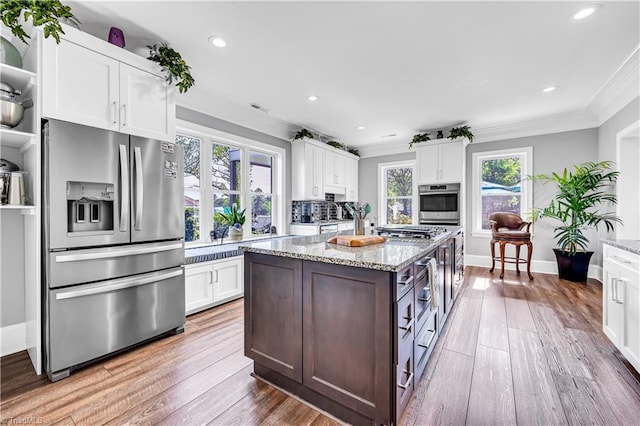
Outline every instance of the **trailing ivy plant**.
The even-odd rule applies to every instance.
[[[296,140],[305,138],[305,137],[309,139],[314,139],[314,137],[312,133],[308,130],[304,128],[302,128],[295,134],[293,139],[292,142]]]
[[[12,34],[27,44],[30,37],[22,27],[20,18],[23,17],[27,23],[30,18],[35,27],[43,26],[44,38],[51,36],[56,40],[56,44],[60,42],[60,34],[65,34],[60,24],[60,19],[65,20],[72,24],[77,25],[80,23],[71,11],[71,8],[62,4],[59,0],[2,0],[0,3],[0,18],[3,24],[11,30]]]
[[[331,140],[333,141],[330,141],[326,142],[326,144],[338,149],[344,149],[344,145],[337,141]]]
[[[474,136],[472,132],[471,131],[471,127],[467,125],[459,127],[454,127],[450,130],[449,134],[449,138],[453,140],[461,137],[466,138],[468,139],[471,144],[473,141]]]
[[[191,67],[187,64],[178,52],[173,49],[164,41],[159,44],[147,45],[150,50],[148,59],[159,64],[167,71],[167,82],[172,85],[174,78],[180,93],[184,93],[196,83],[190,72]]]
[[[348,147],[347,150],[350,153],[359,157],[360,157],[360,154],[358,149],[352,147]]]
[[[413,145],[431,140],[430,136],[429,138],[429,133],[419,133],[415,135],[414,135],[412,140],[409,144],[409,148],[413,148]]]

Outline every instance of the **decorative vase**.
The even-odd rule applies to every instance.
[[[594,253],[593,251],[581,252],[577,252],[573,255],[566,251],[558,249],[553,249],[557,262],[559,279],[562,279],[574,282],[586,282],[588,274],[588,270],[590,259]]]
[[[444,138],[443,131],[441,130],[439,130],[436,135],[437,139],[442,139]]]
[[[243,236],[243,229],[241,228],[230,227],[229,230],[229,239],[231,240],[238,241],[242,240]]]
[[[108,41],[108,42],[122,48],[126,47],[125,46],[125,41],[123,31],[120,29],[115,27],[111,27],[109,32]]]
[[[0,63],[6,64],[18,68],[22,68],[23,66],[22,58],[18,50],[10,41],[5,38],[0,36]]]

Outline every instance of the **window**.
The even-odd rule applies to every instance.
[[[532,147],[477,153],[473,153],[473,233],[490,235],[490,227],[487,219],[491,213],[500,211],[516,213],[525,219],[531,208],[531,183],[525,177],[532,174]]]
[[[196,241],[200,239],[200,202],[202,195],[200,180],[200,150],[201,140],[197,138],[184,135],[176,135],[176,143],[183,147],[184,155],[184,192],[185,236],[185,242]]]
[[[379,212],[381,224],[414,224],[414,208],[417,204],[415,198],[417,193],[414,176],[415,176],[415,162],[390,163],[383,163],[379,164],[379,188],[381,188]]]
[[[178,130],[175,142],[183,147],[185,163],[184,173],[185,235],[185,242],[205,242],[228,235],[228,226],[221,223],[216,213],[227,212],[232,204],[236,204],[242,209],[246,209],[244,229],[245,238],[251,235],[257,236],[270,233],[273,227],[284,227],[284,214],[283,197],[277,196],[283,192],[284,179],[281,173],[285,150],[190,124],[187,126],[199,129],[195,131],[187,128]]]

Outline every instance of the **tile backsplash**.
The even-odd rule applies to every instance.
[[[351,219],[351,217],[344,207],[345,202],[334,202],[335,196],[334,194],[325,194],[325,201],[292,201],[292,212],[291,223],[298,223],[302,221],[302,217],[304,205],[309,205],[312,213],[315,218],[314,220],[337,220],[337,209],[336,204],[342,208],[343,214],[343,219]]]

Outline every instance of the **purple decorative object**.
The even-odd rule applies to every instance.
[[[120,47],[123,48],[125,47],[125,41],[123,32],[119,28],[113,27],[112,26],[109,32],[108,41],[108,42],[115,45]]]

